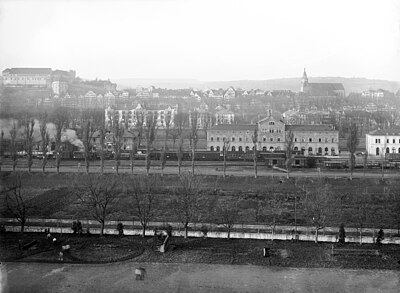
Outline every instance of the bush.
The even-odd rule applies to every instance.
[[[207,237],[207,235],[209,231],[208,227],[204,225],[203,225],[200,230],[203,234],[203,237]]]
[[[379,246],[384,238],[384,233],[382,229],[383,228],[381,228],[378,233],[378,238],[377,236],[376,242]]]
[[[119,236],[123,236],[124,234],[124,229],[123,231],[124,227],[123,225],[120,221],[117,225],[116,231],[117,229]]]
[[[83,231],[82,225],[80,221],[79,220],[72,222],[72,226],[71,229],[73,230],[73,234],[77,234],[81,235]]]
[[[340,244],[344,244],[345,242],[345,236],[346,238],[345,230],[343,222],[340,226],[339,231],[339,242]]]

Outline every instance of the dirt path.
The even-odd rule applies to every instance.
[[[0,279],[4,290],[0,292],[319,292],[391,292],[398,293],[400,286],[400,271],[351,270],[274,268],[253,266],[239,266],[196,264],[154,264],[126,262],[117,264],[97,265],[75,265],[28,263],[11,263],[3,264],[1,269],[2,275]],[[148,275],[144,281],[136,281],[133,272],[136,267],[145,267]]]

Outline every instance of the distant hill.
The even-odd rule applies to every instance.
[[[285,89],[295,91],[299,91],[300,87],[301,78],[286,78],[263,80],[247,80],[225,81],[213,81],[209,82],[192,79],[140,79],[127,78],[123,79],[116,79],[112,81],[117,83],[119,89],[132,88],[139,86],[148,86],[152,85],[156,87],[173,89],[184,88],[209,89],[226,88],[231,86],[248,90],[258,88],[264,90],[278,90]],[[376,90],[381,89],[396,92],[400,89],[400,81],[374,80],[376,79],[358,78],[328,77],[309,77],[309,83],[327,83],[331,82],[336,83],[343,83],[346,93],[355,92],[361,92],[365,90]]]

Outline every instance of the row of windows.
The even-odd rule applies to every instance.
[[[283,141],[282,138],[278,137],[276,138],[270,137],[269,140],[271,142],[275,142],[273,141],[279,142]],[[317,142],[317,141],[312,139],[313,138],[309,138],[308,142]],[[323,141],[323,139],[318,137],[318,142],[322,143]],[[267,138],[265,137],[263,137],[263,142],[267,142]],[[307,142],[305,138],[301,138],[302,143],[303,142]],[[335,138],[331,138],[331,142],[333,143],[335,142]],[[221,138],[217,137],[216,137],[216,141],[219,142]],[[330,139],[326,138],[324,140],[326,143],[330,141],[328,140]],[[214,137],[210,137],[210,141],[214,141]],[[232,137],[231,140],[233,142],[235,141],[235,137]],[[242,139],[243,138],[239,137],[239,142],[243,141],[242,140]],[[298,140],[296,137],[293,141],[298,142]],[[227,138],[225,136],[222,141],[223,141]]]
[[[334,137],[330,138],[331,139],[324,137],[326,138],[317,138],[319,139],[308,138],[308,140],[306,138],[302,137],[303,138],[296,138],[298,137],[294,138],[294,142],[299,142],[301,139],[301,142],[306,142],[306,139],[308,143],[309,142],[318,142],[322,143],[323,141],[327,143],[330,141],[333,143],[334,141],[335,143],[335,139]]]
[[[375,139],[375,143],[381,143],[381,139]],[[393,138],[392,141],[392,143],[396,143],[396,139]],[[390,143],[390,139],[386,139],[386,143]],[[398,140],[398,143],[400,143],[400,137]]]
[[[329,148],[327,147],[324,148],[320,147],[319,148],[315,148],[316,153],[321,154],[329,155]],[[275,150],[278,151],[282,149],[279,147],[274,148],[276,147],[271,146],[268,148],[264,146],[262,150],[263,151],[268,151],[266,150],[273,151]],[[243,150],[243,146],[239,146],[236,150],[236,148],[237,147],[233,146],[229,149],[228,147],[228,151],[236,151],[242,152]],[[209,151],[221,151],[221,147],[219,146],[213,147],[215,146],[211,146]],[[295,146],[294,151],[300,151],[303,153],[307,150],[303,146],[300,150],[297,146],[296,148]],[[331,154],[335,154],[335,149],[333,146],[330,150]],[[311,147],[309,147],[308,150],[309,153],[311,153],[315,150]],[[250,146],[246,146],[245,149],[246,152],[250,150]],[[252,150],[254,150],[254,146],[253,145]],[[400,153],[400,148],[399,151]]]
[[[375,154],[378,155],[380,155],[380,148],[377,147],[376,150]],[[390,149],[388,146],[385,151],[386,153],[390,153]],[[393,147],[392,149],[392,153],[395,153],[396,152],[396,148]],[[398,148],[398,153],[400,153],[400,148]]]

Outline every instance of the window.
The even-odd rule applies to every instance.
[[[242,146],[239,146],[238,150],[240,151],[238,152],[242,152],[243,150]]]
[[[270,124],[268,125],[274,125],[274,122],[272,121],[268,123]]]
[[[376,155],[378,156],[380,152],[379,148],[377,146],[376,151]]]
[[[320,137],[318,141],[321,142],[322,142],[322,139]]]
[[[263,142],[266,142],[266,137],[263,137]]]
[[[264,145],[263,150],[264,152],[268,150],[267,149]]]
[[[387,143],[389,143],[389,139],[387,139]]]
[[[390,153],[390,150],[388,146],[386,149],[386,153]]]
[[[209,139],[212,141],[215,139],[212,137]]]
[[[236,141],[235,140],[235,137],[232,137],[232,142]]]
[[[239,137],[239,142],[242,142],[242,137]]]
[[[281,138],[278,137],[277,140],[279,143],[281,140]]]
[[[247,145],[245,149],[247,153],[249,151],[249,147]]]
[[[273,142],[273,138],[271,136],[270,141]]]
[[[335,142],[335,138],[333,138],[331,139],[332,143]]]
[[[214,147],[212,145],[210,148],[210,151],[214,151]]]
[[[312,138],[309,138],[309,142],[312,142]]]
[[[297,142],[297,138],[294,138],[294,141]]]
[[[395,143],[395,139],[393,139],[393,143]]]
[[[220,147],[218,146],[217,145],[216,149],[219,153],[220,150]]]
[[[309,147],[308,151],[311,152],[313,151],[312,147]]]
[[[298,151],[298,147],[296,147],[298,146],[294,147],[294,151]]]
[[[301,142],[305,142],[305,138],[300,139],[303,141]]]
[[[219,137],[216,138],[217,142],[219,142]]]
[[[328,142],[328,138],[325,138],[325,142],[327,143]]]
[[[233,151],[237,151],[236,150],[235,146],[232,146],[231,150]]]

